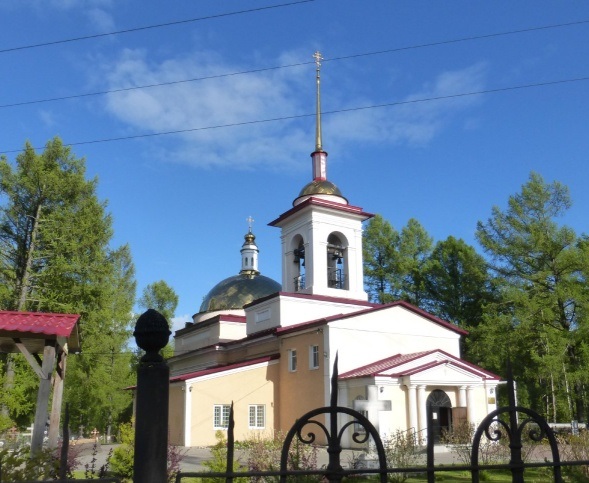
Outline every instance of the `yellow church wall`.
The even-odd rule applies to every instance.
[[[250,344],[239,346],[240,347],[231,348],[227,355],[227,363],[234,363],[242,361],[275,354],[279,352],[279,340],[274,337],[266,339],[260,339]]]
[[[279,397],[275,403],[280,408],[279,427],[282,432],[286,433],[302,415],[311,410],[328,405],[329,394],[329,368],[325,366],[328,359],[324,358],[323,331],[315,330],[282,338],[280,349],[280,380]],[[318,368],[310,368],[310,351],[313,346],[318,346]],[[289,359],[291,350],[297,350],[297,367],[295,371],[289,370]],[[320,445],[326,443],[319,431],[315,431]]]
[[[169,392],[169,413],[168,420],[169,442],[173,445],[184,445],[184,390],[182,392],[183,384],[170,385]]]
[[[214,406],[234,404],[235,434],[236,440],[243,440],[256,435],[271,435],[276,425],[277,412],[273,402],[276,396],[278,376],[278,365],[275,361],[265,365],[220,373],[212,376],[206,376],[187,383],[191,387],[190,446],[207,446],[216,444],[215,434],[218,430],[213,425]],[[249,405],[265,405],[265,424],[263,429],[249,429]]]

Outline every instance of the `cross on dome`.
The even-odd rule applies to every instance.
[[[251,234],[252,230],[253,222],[255,221],[251,215],[245,220],[248,222],[248,229]]]

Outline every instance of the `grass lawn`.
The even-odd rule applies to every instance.
[[[524,473],[525,483],[545,483],[553,481],[552,476],[552,472],[547,469],[544,468],[540,469],[529,469]],[[469,472],[436,472],[436,482],[455,483],[464,483],[471,482],[471,476]],[[481,474],[480,482],[512,483],[511,473],[505,470],[498,470],[496,471],[487,471]],[[344,478],[344,483],[375,483],[376,478],[365,478],[356,477],[352,478]],[[213,480],[194,478],[182,478],[181,483],[211,483]],[[427,481],[427,477],[424,475],[406,479],[406,483],[422,483]],[[564,481],[581,481],[579,480],[568,480],[565,476]],[[290,479],[286,481],[296,481]]]

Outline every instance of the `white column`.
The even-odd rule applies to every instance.
[[[408,402],[409,418],[409,426],[417,431],[418,429],[417,409],[416,396],[416,385],[407,385],[409,398]]]
[[[459,391],[458,406],[461,407],[466,407],[467,405],[466,392],[466,386],[460,386]]]
[[[191,429],[192,399],[192,386],[185,382],[184,389],[184,420],[184,446],[188,447],[191,446]]]
[[[473,392],[475,388],[472,386],[468,386],[466,392],[467,415],[468,421],[471,424],[475,424],[476,420],[475,415]]]
[[[426,399],[425,393],[426,385],[420,385],[417,389],[417,406],[419,425],[417,431],[425,431],[427,426],[427,422]]]

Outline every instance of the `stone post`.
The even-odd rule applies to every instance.
[[[139,317],[133,334],[139,347],[147,352],[139,363],[136,394],[134,472],[133,482],[138,483],[161,483],[167,481],[168,414],[169,400],[169,368],[159,352],[165,347],[171,333],[166,319],[157,311],[149,309]]]

